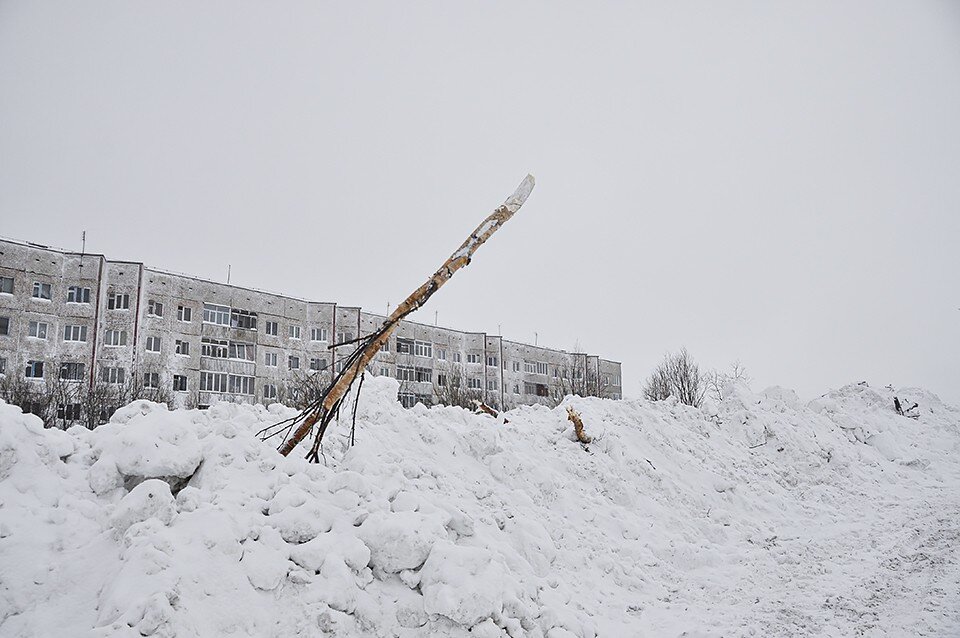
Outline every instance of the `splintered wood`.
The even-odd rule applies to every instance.
[[[320,443],[327,426],[336,415],[343,399],[352,385],[390,336],[402,319],[419,308],[461,268],[469,264],[476,250],[483,244],[520,209],[533,189],[535,182],[532,176],[528,175],[509,198],[483,221],[429,279],[396,308],[377,331],[361,340],[359,346],[345,361],[346,365],[319,399],[295,418],[286,427],[295,427],[292,434],[280,445],[279,451],[286,456],[319,424],[312,448],[307,458],[312,461],[317,462]]]
[[[588,444],[592,441],[591,437],[585,434],[584,427],[580,414],[572,407],[567,406],[568,419],[573,423],[577,439],[581,444]]]

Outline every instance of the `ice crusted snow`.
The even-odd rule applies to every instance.
[[[893,391],[852,384],[805,405],[790,391],[774,387],[758,394],[734,387],[722,404],[696,409],[676,404],[570,398],[594,440],[587,448],[577,443],[564,408],[527,407],[508,412],[509,423],[453,408],[401,409],[394,380],[373,377],[364,383],[357,423],[357,446],[347,447],[346,424],[328,434],[323,465],[282,457],[253,433],[293,413],[285,408],[218,404],[206,411],[173,411],[142,401],[127,407],[99,429],[44,430],[38,419],[0,403],[0,637],[39,636],[396,636],[509,637],[952,636],[960,635],[960,412],[920,389],[897,389],[900,400],[921,404],[917,421],[893,413]]]

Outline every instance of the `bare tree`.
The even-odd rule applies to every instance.
[[[644,396],[650,400],[663,400],[670,396],[674,396],[682,403],[696,407],[700,406],[707,390],[707,379],[700,372],[699,368],[686,349],[682,348],[677,354],[667,354],[648,379],[644,387]]]
[[[730,366],[728,372],[712,371],[706,376],[709,395],[718,403],[722,401],[724,397],[724,389],[730,382],[737,382],[749,384],[751,379],[746,370],[745,366],[737,359]]]
[[[439,404],[459,407],[471,410],[475,408],[475,401],[483,401],[483,389],[469,388],[463,366],[459,364],[452,364],[449,369],[439,372],[435,378],[433,391]],[[442,379],[440,375],[444,375]]]

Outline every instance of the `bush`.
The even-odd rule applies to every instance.
[[[707,387],[707,379],[684,347],[677,354],[667,354],[645,383],[643,391],[646,398],[653,401],[663,400],[671,396],[675,396],[679,402],[699,408],[703,400]]]

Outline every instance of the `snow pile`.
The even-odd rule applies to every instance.
[[[953,548],[960,536],[960,412],[921,390],[898,390],[901,400],[920,403],[918,420],[893,413],[892,391],[850,385],[803,406],[792,391],[774,387],[758,394],[732,386],[722,404],[698,410],[673,403],[570,398],[594,440],[587,448],[577,443],[564,408],[525,407],[507,413],[509,423],[454,408],[400,408],[392,379],[366,379],[357,420],[357,445],[349,448],[344,425],[327,435],[324,466],[281,456],[253,433],[294,413],[286,408],[219,404],[206,411],[173,411],[142,401],[126,407],[99,429],[43,430],[39,420],[0,403],[0,636],[452,636],[564,638],[602,636],[828,636],[947,635],[960,628],[960,566]]]

